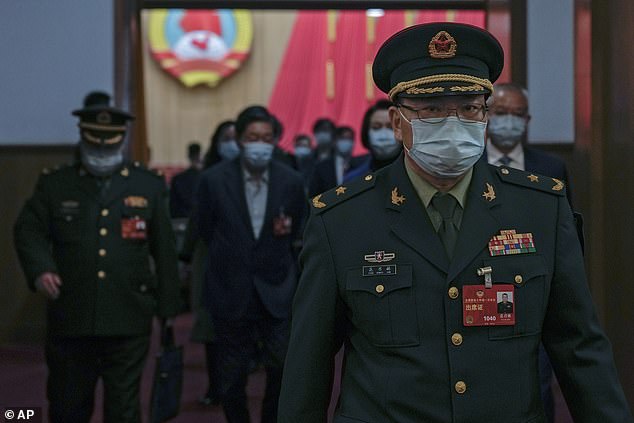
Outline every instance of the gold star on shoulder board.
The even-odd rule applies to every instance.
[[[394,188],[391,192],[391,200],[392,204],[397,205],[401,205],[405,202],[406,198],[406,197],[402,195],[398,195],[398,189],[399,188],[395,187]]]
[[[533,174],[529,175],[526,177],[532,182],[539,182],[539,177]]]
[[[346,192],[347,188],[343,186],[339,186],[336,190],[336,195],[338,196],[344,194]]]
[[[320,208],[326,207],[326,204],[320,201],[321,198],[323,194],[319,194],[312,199],[312,203],[314,207],[319,209]]]
[[[488,183],[486,183],[487,191],[484,192],[482,196],[488,201],[493,201],[496,197],[494,189],[492,185]]]

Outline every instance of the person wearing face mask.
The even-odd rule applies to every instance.
[[[294,139],[294,168],[302,174],[306,188],[307,189],[315,164],[315,159],[310,136],[306,134],[297,134]]]
[[[288,340],[290,306],[296,285],[296,258],[305,212],[305,197],[301,175],[284,164],[272,159],[275,140],[273,119],[266,109],[250,107],[241,112],[236,121],[236,132],[241,150],[240,157],[213,167],[203,173],[198,189],[195,221],[201,238],[208,248],[207,267],[201,300],[211,315],[214,327],[219,373],[220,399],[228,422],[249,422],[245,390],[250,362],[259,358],[259,351],[263,349],[267,384],[262,413],[262,422],[275,422],[277,417],[277,403],[281,379],[281,372]]]
[[[348,126],[341,126],[336,128],[335,133],[334,149],[335,155],[330,158],[317,163],[311,176],[308,190],[309,196],[313,196],[325,191],[338,185],[343,182],[348,172],[352,171],[367,161],[367,155],[352,157],[352,152],[354,148],[354,142],[355,134],[353,129]]]
[[[566,193],[572,208],[571,190],[566,165],[561,159],[540,150],[527,146],[526,141],[528,124],[530,120],[528,97],[527,90],[518,84],[510,83],[503,83],[494,85],[494,93],[488,98],[489,114],[487,129],[488,141],[485,153],[490,164],[501,166],[507,166],[562,180],[566,183]],[[545,350],[540,346],[539,365],[542,397],[548,422],[553,423],[555,416],[555,402],[552,388],[553,376],[553,370]]]
[[[571,190],[566,165],[561,159],[536,148],[529,147],[526,143],[528,124],[530,120],[528,94],[525,88],[513,83],[503,83],[494,85],[494,93],[488,98],[489,114],[487,129],[488,141],[485,153],[488,163],[500,166],[507,166],[518,169],[529,171],[561,180],[565,182],[567,195],[571,204]]]
[[[236,140],[235,127],[235,122],[231,120],[227,120],[220,123],[216,128],[211,137],[209,146],[204,156],[203,163],[203,169],[207,169],[212,166],[224,160],[232,160],[239,156],[240,152],[240,149]]]
[[[388,100],[379,100],[365,112],[361,127],[361,138],[362,144],[370,153],[366,162],[347,173],[344,179],[346,181],[350,181],[359,177],[378,170],[394,161],[399,155],[402,150],[402,145],[395,140],[388,111],[392,103]]]
[[[72,113],[79,118],[79,162],[42,173],[32,196],[25,204],[14,226],[15,246],[31,290],[42,293],[47,299],[46,361],[48,368],[47,396],[49,401],[49,422],[88,422],[92,417],[96,383],[102,379],[105,395],[103,420],[107,422],[141,422],[140,401],[140,381],[149,346],[153,315],[170,320],[180,310],[179,285],[175,242],[167,206],[167,188],[163,177],[137,164],[125,162],[123,155],[127,123],[133,117],[121,110],[102,104],[91,104]]]
[[[187,224],[179,256],[183,267],[191,269],[191,297],[190,301],[193,317],[193,323],[190,338],[192,342],[205,344],[205,364],[207,372],[207,391],[197,400],[201,405],[210,406],[220,404],[217,348],[215,343],[213,323],[207,309],[201,305],[202,290],[208,251],[206,245],[201,241],[195,222],[191,217],[195,215],[196,200],[195,195],[202,171],[200,171],[194,185],[194,199],[191,212],[188,216]],[[219,163],[236,159],[240,153],[240,149],[236,140],[235,121],[228,120],[220,123],[216,128],[210,139],[210,145],[203,158],[203,171]]]
[[[300,260],[302,271],[293,306],[291,336],[284,370],[278,423],[319,423],[327,421],[336,352],[344,345],[341,385],[333,422],[459,423],[464,422],[546,422],[540,391],[538,359],[540,341],[549,355],[575,422],[634,422],[614,365],[610,344],[598,321],[586,280],[582,252],[563,180],[516,169],[489,165],[483,157],[488,115],[485,101],[504,64],[502,46],[489,32],[474,26],[455,23],[433,23],[411,26],[388,38],[377,52],[372,69],[374,82],[393,101],[389,114],[395,138],[403,145],[403,152],[391,165],[313,197]],[[513,301],[513,310],[497,311],[497,298],[505,292]]]
[[[327,118],[321,118],[316,120],[313,126],[313,135],[316,145],[314,152],[316,162],[326,160],[332,157],[334,140],[334,135],[336,127],[333,121]]]

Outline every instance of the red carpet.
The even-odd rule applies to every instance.
[[[6,346],[0,347],[0,409],[7,407],[42,407],[46,416],[46,399],[45,388],[47,371],[45,366],[43,348],[36,346]],[[190,343],[188,339],[191,322],[191,315],[183,315],[176,320],[176,343],[185,345],[185,373],[180,415],[171,421],[175,423],[226,423],[220,407],[206,407],[197,404],[197,398],[203,394],[207,388],[206,375],[204,364],[204,347],[200,344]],[[247,391],[252,422],[260,422],[261,403],[264,392],[265,375],[263,371],[257,371],[250,376]],[[154,339],[144,373],[142,384],[142,399],[143,421],[148,422],[148,408],[154,360],[158,347],[158,340]],[[556,423],[572,423],[559,389],[555,386],[557,414]],[[102,423],[102,391],[99,387],[96,397],[95,411],[92,423]]]

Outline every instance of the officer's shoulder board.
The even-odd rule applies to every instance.
[[[164,179],[164,175],[162,171],[157,169],[151,169],[146,167],[145,165],[138,161],[133,161],[135,162],[132,162],[130,167],[134,169],[142,172],[151,175],[160,179]]]
[[[310,199],[311,209],[313,213],[318,214],[322,213],[358,195],[363,192],[373,188],[375,183],[376,177],[372,174],[367,175],[342,184],[330,190],[315,196]]]
[[[57,165],[53,167],[46,167],[41,170],[41,175],[44,176],[52,175],[57,173],[63,170],[73,167],[73,163],[69,163],[65,164]]]
[[[532,172],[520,170],[504,166],[500,166],[496,171],[499,177],[503,182],[515,185],[517,185],[561,196],[565,195],[565,186],[564,182],[558,179],[537,174]]]

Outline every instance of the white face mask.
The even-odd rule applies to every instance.
[[[312,152],[311,148],[307,146],[301,145],[295,147],[294,152],[296,157],[300,158],[304,158],[310,156]]]
[[[267,167],[272,158],[274,147],[273,145],[262,141],[258,141],[254,142],[247,142],[243,144],[243,152],[242,150],[243,157],[247,164],[254,169],[261,170]]]
[[[343,156],[347,156],[350,155],[354,146],[354,142],[353,139],[343,138],[345,139],[338,139],[336,142],[336,149],[339,154]]]
[[[368,133],[370,147],[375,157],[380,160],[386,160],[394,157],[398,155],[400,151],[400,144],[395,141],[393,130],[384,127],[379,129],[370,129]]]
[[[496,147],[504,149],[512,149],[520,142],[526,133],[527,123],[526,118],[517,116],[510,114],[506,114],[502,115],[491,115],[488,122],[487,132],[492,142]]]
[[[220,157],[224,160],[231,160],[237,157],[240,153],[240,148],[235,140],[229,140],[227,141],[221,142],[218,149],[218,153]]]
[[[405,120],[412,126],[413,136],[413,144],[411,150],[404,147],[407,153],[417,165],[430,174],[440,178],[452,178],[460,176],[467,172],[483,154],[486,122],[471,121],[467,122],[460,121],[457,117],[450,116],[440,123],[428,123],[416,118],[410,122],[401,114]]]
[[[80,155],[80,159],[82,164],[87,171],[94,176],[103,177],[111,175],[120,168],[124,160],[123,150],[124,144],[122,143],[115,147],[105,147],[82,141],[79,143]]]

